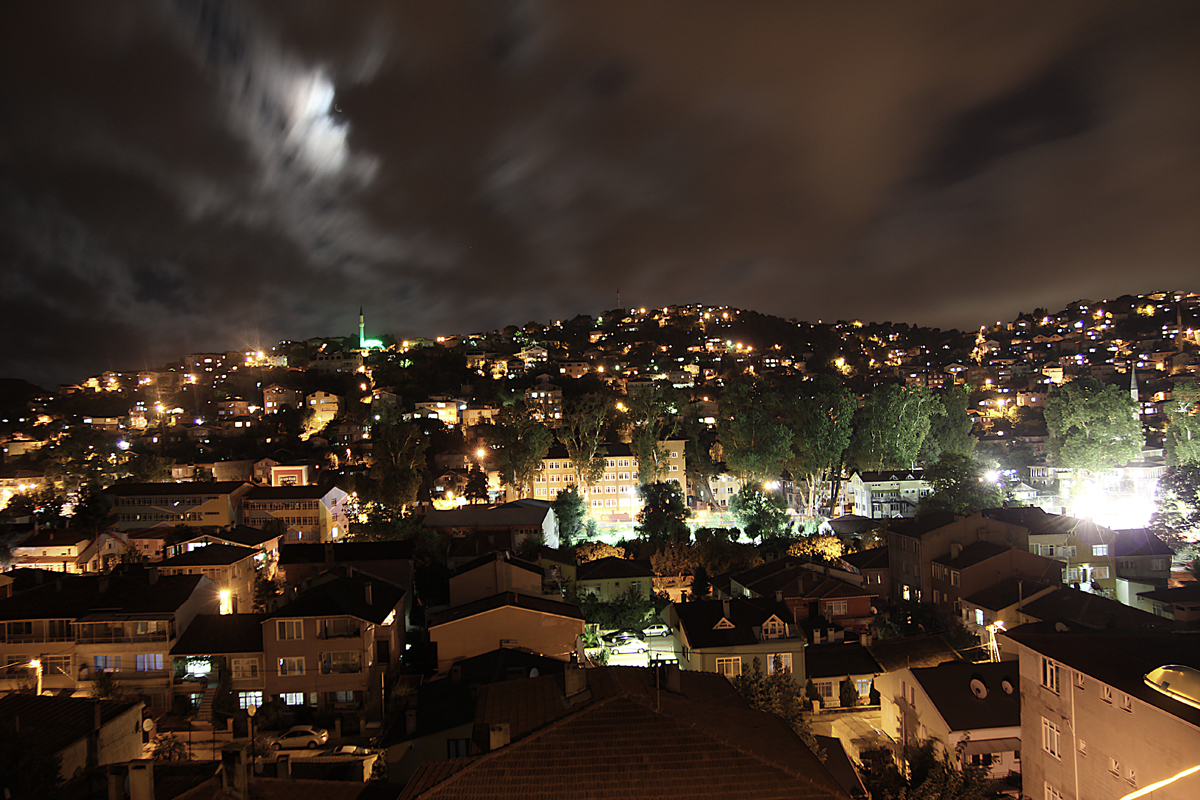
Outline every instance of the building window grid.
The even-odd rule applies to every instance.
[[[1042,742],[1043,750],[1057,759],[1061,758],[1060,747],[1061,732],[1059,727],[1048,719],[1044,717],[1042,719]]]

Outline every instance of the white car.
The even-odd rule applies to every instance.
[[[295,726],[282,734],[274,738],[271,744],[272,748],[276,750],[282,749],[301,748],[314,749],[327,743],[329,738],[328,731],[311,726]]]
[[[648,636],[654,637],[671,635],[671,629],[666,625],[662,623],[658,623],[647,627],[644,632]]]
[[[611,653],[618,654],[641,653],[648,651],[648,646],[646,642],[640,639],[631,637],[622,641],[611,647]]]

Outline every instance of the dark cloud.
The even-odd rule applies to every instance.
[[[978,5],[942,0],[896,4],[610,0],[604,4],[278,0],[241,4],[194,0],[102,4],[24,3],[10,10],[0,34],[0,239],[6,342],[0,373],[45,381],[76,380],[104,368],[136,368],[190,351],[268,344],[280,338],[350,333],[360,304],[377,331],[403,335],[467,331],[601,310],[615,303],[721,302],[804,319],[855,317],[961,327],[1079,298],[1172,288],[1192,289],[1200,237],[1200,48],[1200,20],[1191,3],[1075,0]]]

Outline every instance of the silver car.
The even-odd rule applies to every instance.
[[[271,745],[274,750],[301,748],[314,749],[328,743],[329,735],[327,730],[305,725],[293,727],[273,739]]]

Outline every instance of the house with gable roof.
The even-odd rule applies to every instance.
[[[853,513],[859,516],[875,519],[898,517],[914,517],[921,499],[932,493],[932,487],[924,478],[924,469],[905,470],[857,471],[852,474],[847,489],[852,493]]]
[[[643,597],[648,598],[654,595],[653,585],[655,574],[648,561],[627,559],[616,557],[606,557],[580,564],[576,570],[576,586],[580,595],[590,594],[604,601],[612,601],[631,590],[638,592]]]
[[[805,680],[805,638],[803,630],[791,621],[791,611],[781,602],[759,598],[736,598],[719,600],[702,600],[669,604],[661,614],[667,625],[674,631],[678,662],[681,670],[715,672],[733,678],[752,670],[756,657],[764,674],[773,673],[777,659],[801,686]]]

